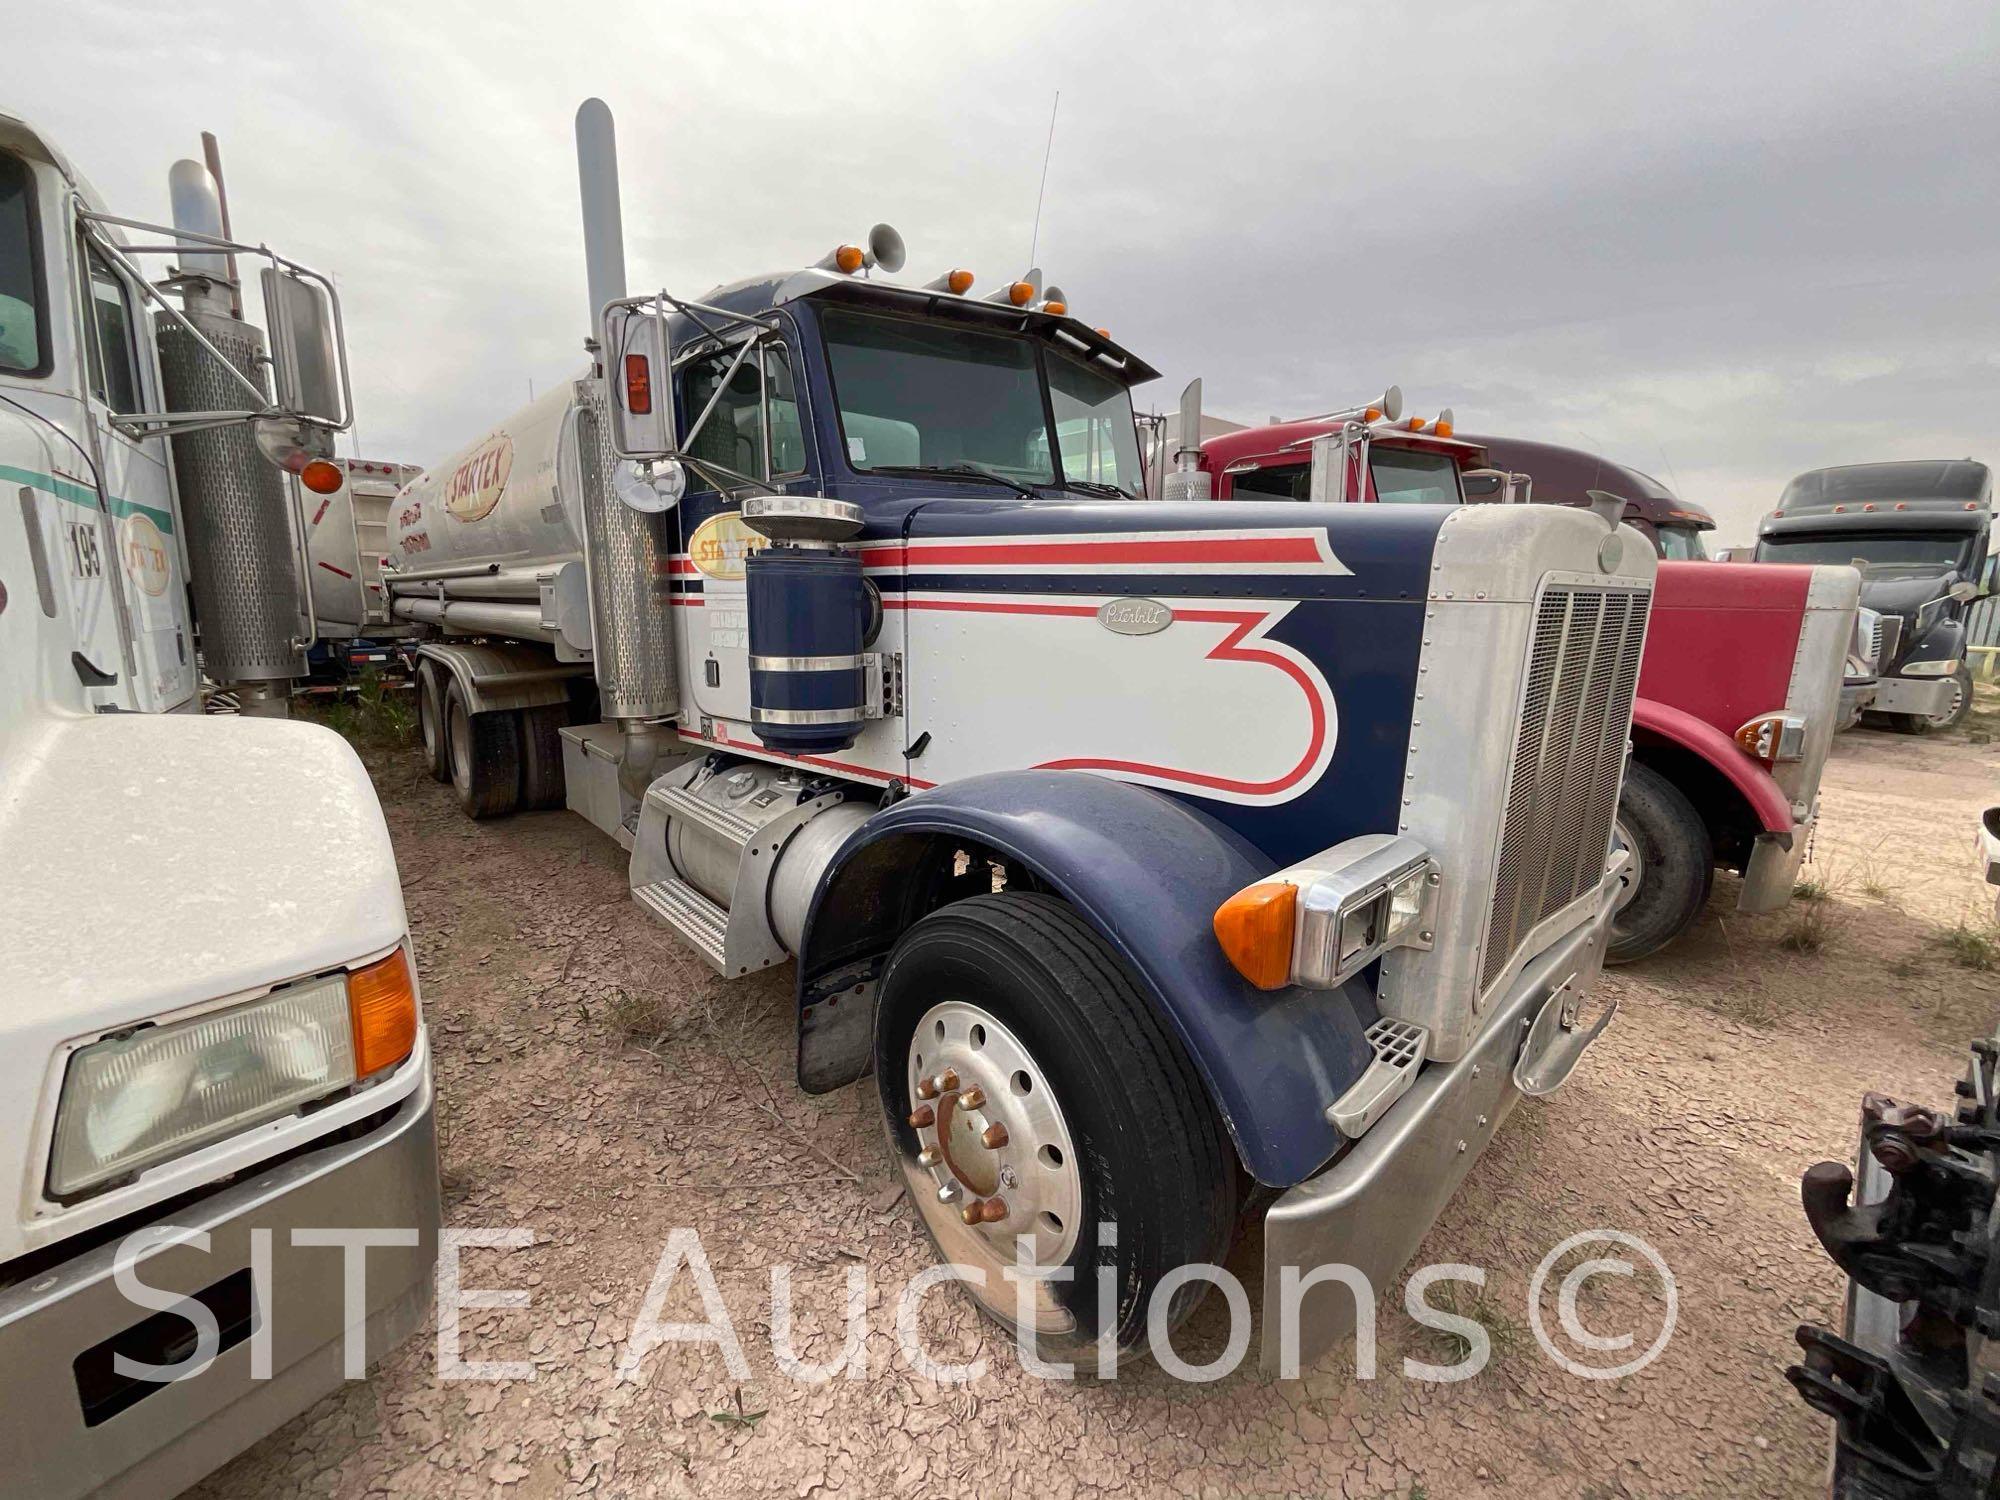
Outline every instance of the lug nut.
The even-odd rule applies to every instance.
[[[907,1122],[912,1128],[919,1129],[930,1127],[935,1121],[935,1112],[929,1104],[921,1105],[907,1117]]]
[[[981,1089],[976,1086],[965,1091],[962,1095],[959,1102],[962,1107],[975,1110],[982,1109],[986,1102],[986,1097]]]
[[[939,1092],[937,1084],[931,1079],[927,1078],[918,1081],[915,1092],[919,1100],[930,1100],[936,1098]]]
[[[948,1068],[933,1080],[936,1091],[941,1092],[950,1092],[958,1089],[960,1085],[959,1077],[954,1070]]]
[[[1007,1144],[1009,1137],[1004,1124],[996,1123],[987,1127],[981,1137],[982,1142],[988,1149],[999,1149]]]
[[[955,1202],[960,1196],[960,1189],[956,1183],[947,1183],[937,1189],[937,1199],[940,1203],[949,1204]]]
[[[983,1204],[977,1199],[964,1205],[959,1212],[962,1222],[969,1226],[978,1225],[982,1220]]]
[[[1005,1219],[1008,1214],[1007,1206],[1002,1198],[996,1196],[986,1200],[979,1206],[981,1218],[985,1223],[996,1223]]]
[[[928,1146],[919,1151],[917,1158],[919,1165],[928,1169],[936,1166],[941,1158],[938,1149]]]

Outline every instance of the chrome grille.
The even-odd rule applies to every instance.
[[[1532,929],[1597,884],[1609,848],[1650,599],[1646,589],[1553,586],[1545,589],[1537,606],[1514,752],[1493,899],[1482,957],[1480,987],[1483,992],[1505,968]]]

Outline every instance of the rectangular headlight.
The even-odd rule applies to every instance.
[[[59,1102],[49,1177],[50,1196],[63,1198],[190,1151],[256,1124],[289,1114],[301,1104],[356,1082],[355,1029],[350,1013],[346,974],[294,986],[256,1002],[171,1025],[148,1027],[81,1048],[69,1060]]]
[[[1960,663],[1959,658],[1950,658],[1926,661],[1906,662],[1900,670],[1902,675],[1912,677],[1944,677],[1953,675],[1958,671]]]
[[[1431,940],[1428,924],[1440,875],[1426,848],[1416,840],[1403,835],[1365,835],[1346,841],[1237,893],[1216,912],[1214,927],[1219,942],[1237,970],[1261,988],[1274,989],[1290,984],[1316,988],[1336,988],[1387,951],[1400,947],[1429,947]]]

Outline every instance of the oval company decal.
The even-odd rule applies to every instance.
[[[134,512],[120,522],[120,543],[124,568],[127,574],[143,592],[152,597],[160,597],[166,592],[170,579],[169,555],[162,535],[155,523],[146,515]]]
[[[1174,619],[1172,608],[1156,600],[1140,597],[1126,597],[1109,601],[1097,611],[1099,623],[1108,630],[1123,635],[1149,635],[1165,629]]]
[[[448,513],[460,521],[471,522],[484,518],[496,507],[511,472],[513,448],[511,435],[503,432],[494,434],[479,445],[456,466],[445,481],[443,502]]]
[[[712,516],[698,527],[689,539],[688,548],[692,563],[703,575],[720,580],[741,580],[744,576],[744,564],[749,553],[768,545],[768,539],[747,526],[738,512],[723,512]]]

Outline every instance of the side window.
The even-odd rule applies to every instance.
[[[692,459],[705,460],[752,479],[765,479],[765,431],[763,421],[763,393],[758,358],[747,358],[733,371],[702,428],[685,446]],[[685,373],[686,419],[691,425],[717,394],[736,352],[730,347],[691,364]],[[718,479],[724,486],[731,482],[728,475],[696,474],[696,488],[711,488]],[[794,404],[793,425],[796,430],[796,409]]]
[[[1294,463],[1244,470],[1233,475],[1233,491],[1235,495],[1276,498],[1301,501],[1310,497],[1311,465]]]
[[[18,158],[0,154],[0,369],[27,374],[43,368],[44,356],[34,217],[32,210],[30,169]]]
[[[773,343],[766,346],[764,353],[770,434],[771,473],[768,477],[803,473],[806,467],[804,438],[791,367],[785,346]]]
[[[101,254],[87,243],[83,246],[88,270],[87,353],[92,393],[119,415],[140,411],[139,383],[132,308],[128,289]]]

